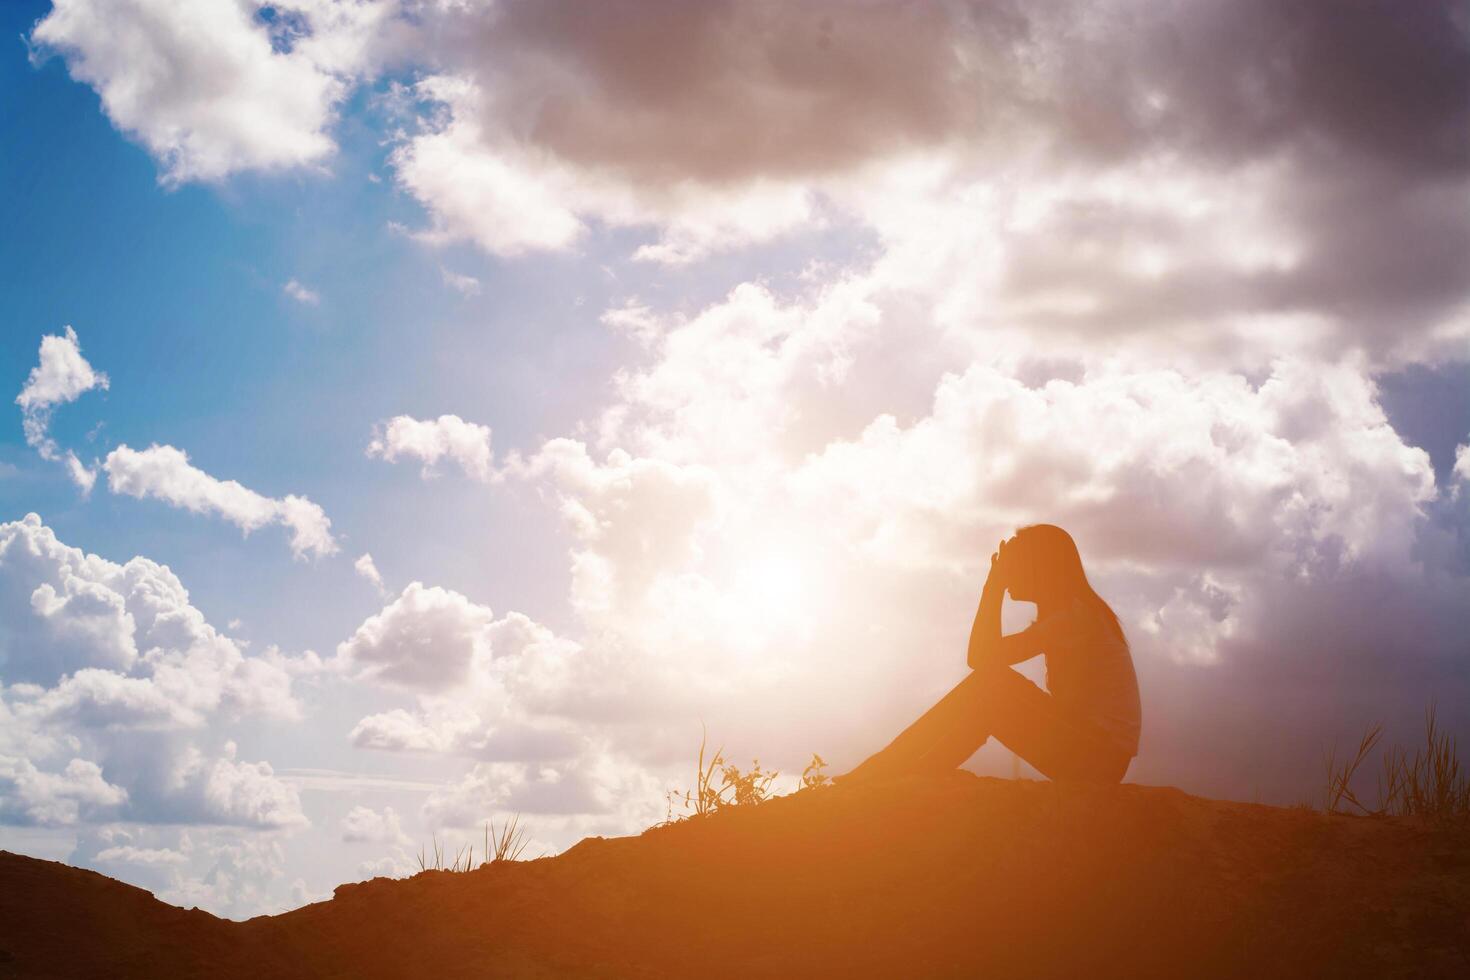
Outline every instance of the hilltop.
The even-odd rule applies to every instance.
[[[239,924],[165,905],[139,890],[91,872],[0,852],[0,976],[210,977],[846,976],[1140,977],[1265,976],[1470,977],[1470,835],[1401,819],[1368,819],[1197,798],[1173,789],[1137,786],[1094,788],[954,774],[825,788],[652,829],[635,838],[587,839],[557,857],[340,886],[331,900]]]

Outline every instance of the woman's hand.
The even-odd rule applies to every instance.
[[[994,588],[1004,592],[1006,584],[1006,573],[1007,563],[1005,559],[1005,540],[999,542],[997,550],[992,553],[990,567],[985,585],[987,589]]]

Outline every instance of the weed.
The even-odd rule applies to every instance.
[[[801,789],[812,789],[831,784],[832,779],[823,772],[827,764],[818,754],[814,753],[811,761],[804,770],[801,777]]]
[[[1462,770],[1454,738],[1438,729],[1435,706],[1432,701],[1425,711],[1425,742],[1410,755],[1407,749],[1396,746],[1384,752],[1375,805],[1369,807],[1356,796],[1349,785],[1353,777],[1380,740],[1382,725],[1369,727],[1352,759],[1339,767],[1330,753],[1327,760],[1327,785],[1324,797],[1324,808],[1328,813],[1343,812],[1342,805],[1346,803],[1361,813],[1373,816],[1395,815],[1424,817],[1441,821],[1470,819],[1470,777]]]
[[[751,769],[745,773],[724,758],[721,747],[706,764],[707,728],[702,736],[697,762],[695,788],[681,792],[672,789],[666,795],[668,805],[667,822],[673,822],[673,809],[677,803],[697,816],[705,816],[727,807],[755,805],[769,798],[771,784],[778,775],[778,771],[761,769],[758,759],[753,761]]]

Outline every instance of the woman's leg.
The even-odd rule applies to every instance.
[[[937,743],[957,740],[973,742],[972,754],[986,739],[980,707],[981,697],[979,672],[972,672],[919,718],[900,733],[891,743],[850,772],[848,776],[894,773],[911,770]]]
[[[1095,779],[1114,782],[1121,780],[1129,762],[1107,744],[1101,733],[1061,711],[1052,696],[1009,667],[975,670],[888,745],[849,774],[866,776],[907,772],[949,771],[961,765],[993,736],[1037,769],[1052,779]]]
[[[1011,668],[984,671],[983,683],[978,684],[978,710],[989,733],[1050,779],[1120,782],[1130,761],[1109,743],[1105,735],[1086,721],[1072,716],[1058,705],[1054,697]],[[926,771],[953,768],[963,763],[979,747],[957,730],[934,744],[918,763]]]

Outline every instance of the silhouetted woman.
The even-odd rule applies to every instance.
[[[992,736],[1051,779],[1115,783],[1121,780],[1137,751],[1140,726],[1140,699],[1130,652],[1116,614],[1088,583],[1075,542],[1062,528],[1043,524],[1023,527],[993,554],[968,645],[969,675],[889,745],[843,778],[847,780],[899,773],[952,770],[964,762]],[[1002,636],[1000,617],[1005,592],[1017,600],[1034,602],[1037,608],[1037,621],[1021,632]],[[1039,654],[1046,657],[1046,691],[1010,668]]]

